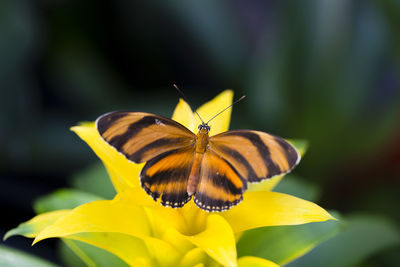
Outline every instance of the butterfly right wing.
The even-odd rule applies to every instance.
[[[96,120],[96,125],[97,129],[104,140],[122,154],[129,160],[135,163],[140,163],[145,162],[165,152],[180,148],[189,147],[193,146],[195,142],[195,135],[185,127],[177,122],[164,117],[148,113],[140,112],[117,111],[103,115]]]
[[[225,159],[249,182],[256,182],[282,174],[287,173],[293,169],[297,165],[300,160],[300,155],[294,147],[284,139],[264,132],[248,130],[232,130],[210,137],[210,149],[220,156]]]
[[[194,201],[197,206],[202,209],[211,212],[219,212],[227,210],[241,202],[243,198],[243,194],[247,186],[247,182],[228,161],[215,153],[214,151],[209,150],[204,153],[201,164],[199,181],[194,196]]]

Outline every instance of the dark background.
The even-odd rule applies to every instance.
[[[334,0],[272,1],[153,1],[74,1],[60,0],[56,1],[2,0],[0,4],[0,153],[1,178],[0,183],[1,234],[34,216],[31,205],[34,199],[58,188],[68,186],[68,178],[97,160],[93,151],[68,129],[80,121],[94,121],[100,114],[117,109],[131,109],[171,116],[179,96],[171,84],[177,83],[196,108],[225,89],[232,88],[237,98],[246,93],[247,99],[234,107],[231,128],[245,128],[262,130],[288,138],[306,139],[311,144],[308,153],[296,171],[297,175],[321,187],[320,203],[324,208],[337,210],[344,214],[356,211],[385,215],[400,223],[399,203],[400,153],[400,33],[400,3],[394,0],[370,0],[356,1]],[[16,237],[6,243],[56,261],[52,241],[40,243],[32,248],[28,239]],[[399,248],[380,254],[393,254]]]

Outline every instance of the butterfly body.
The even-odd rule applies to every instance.
[[[161,205],[177,208],[182,207],[193,198],[196,205],[205,211],[223,211],[229,209],[241,201],[248,182],[259,182],[277,175],[289,172],[300,161],[300,156],[294,147],[282,138],[258,131],[244,130],[235,130],[209,136],[210,126],[204,123],[200,125],[196,134],[177,122],[157,115],[141,112],[118,111],[103,115],[96,120],[96,126],[100,134],[105,141],[132,162],[137,163],[146,162],[140,174],[140,180],[142,188],[155,200],[161,198]]]
[[[199,124],[199,129],[198,133],[196,137],[195,148],[195,156],[194,160],[189,177],[188,181],[187,190],[188,195],[190,196],[194,194],[198,185],[200,176],[200,168],[203,157],[203,155],[206,151],[209,141],[209,131],[210,129],[208,125],[202,124],[200,126]]]

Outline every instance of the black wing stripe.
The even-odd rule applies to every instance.
[[[178,137],[176,138],[162,138],[154,141],[144,146],[135,152],[128,156],[128,160],[129,159],[135,162],[141,162],[142,160],[143,155],[148,151],[159,147],[170,145],[175,145],[176,143],[180,143],[186,141],[187,139],[188,138]]]
[[[143,172],[144,176],[142,178],[143,180],[151,185],[155,183],[161,183],[164,181],[173,181],[175,176],[176,180],[182,179],[175,174],[180,173],[184,173],[184,175],[187,171],[187,168],[179,167],[181,168],[168,169],[161,171],[159,171],[152,176],[149,176],[143,168],[142,174]],[[145,167],[147,166],[146,164]],[[188,173],[187,176],[189,175]]]
[[[236,195],[237,194],[242,194],[244,191],[246,186],[246,182],[244,181],[243,183],[244,187],[242,188],[238,188],[224,175],[219,174],[215,174],[214,176],[209,178],[216,188],[217,187],[227,189],[229,192]]]
[[[179,149],[175,149],[159,155],[152,159],[147,162],[141,171],[140,176],[141,185],[144,190],[155,200],[161,197],[161,205],[176,208],[184,206],[187,202],[191,200],[191,196],[188,195],[186,189],[186,185],[182,188],[173,192],[168,192],[168,190],[157,188],[156,190],[152,191],[151,189],[152,185],[160,186],[161,184],[168,185],[175,183],[181,183],[186,184],[191,168],[193,162],[191,160],[184,165],[177,164],[176,166],[171,165],[171,167],[167,169],[160,170],[156,172],[151,176],[147,173],[147,170],[165,158],[176,153],[181,153],[186,150]]]
[[[285,152],[286,158],[289,164],[289,167],[292,168],[295,166],[299,159],[299,155],[292,145],[291,145],[286,141],[279,137],[274,136],[275,141],[282,147]]]
[[[242,189],[241,193],[243,193],[243,191],[247,189],[247,180],[244,179],[232,165],[232,164],[223,158],[222,159],[235,173],[240,179],[241,180],[243,185],[243,189]],[[236,186],[234,186],[232,182],[227,178],[224,180],[229,181],[230,184],[232,184],[232,187],[236,188]]]
[[[170,207],[177,208],[183,207],[185,204],[191,200],[192,196],[189,196],[186,191],[184,194],[166,193],[163,194],[161,198],[161,204],[164,206]]]
[[[194,197],[194,201],[196,205],[200,208],[209,212],[218,212],[225,211],[238,204],[243,200],[243,195],[242,195],[237,199],[232,202],[221,200],[223,199],[213,199],[206,195],[197,192]]]
[[[159,118],[152,116],[146,116],[141,119],[135,122],[130,125],[125,133],[115,136],[108,141],[110,144],[119,150],[121,150],[123,145],[129,140],[134,137],[141,131],[145,128],[152,125],[156,123],[156,121],[160,119]],[[164,119],[162,123],[167,124],[174,126],[176,126],[176,124],[170,122]]]
[[[262,140],[258,134],[250,132],[235,132],[229,133],[230,132],[226,133],[232,136],[237,135],[235,136],[240,136],[249,140],[257,149],[260,155],[263,159],[264,163],[268,170],[268,174],[266,178],[268,178],[279,174],[282,173],[282,172],[279,166],[275,164],[271,158],[270,150],[269,149]],[[253,181],[251,180],[249,179],[249,181]]]
[[[246,158],[240,153],[238,151],[223,145],[218,145],[218,149],[219,149],[224,153],[228,154],[235,158],[240,164],[244,165],[248,172],[247,178],[256,178],[257,176],[253,168]],[[234,169],[233,166],[232,169]]]
[[[97,128],[101,136],[104,132],[105,132],[120,119],[128,115],[128,113],[126,112],[120,112],[116,111],[102,116],[103,117],[100,117],[97,124]]]

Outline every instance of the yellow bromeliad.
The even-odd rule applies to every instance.
[[[270,191],[283,176],[276,177],[250,187],[244,195],[244,199],[242,203],[228,211],[219,213],[209,213],[196,207],[192,201],[179,209],[163,207],[148,196],[140,186],[138,176],[144,164],[133,164],[104,141],[91,122],[70,128],[88,144],[103,162],[108,172],[117,194],[113,200],[100,200],[85,204],[71,210],[60,210],[39,215],[18,227],[24,231],[11,230],[6,236],[17,234],[35,238],[34,243],[47,238],[56,237],[81,241],[104,249],[114,254],[132,266],[276,266],[274,262],[254,257],[243,257],[237,260],[236,241],[243,231],[266,226],[293,225],[334,219],[329,213],[314,203],[285,194]],[[232,103],[233,92],[228,89],[196,110],[205,118],[209,118],[222,108]],[[180,99],[172,118],[193,131],[200,122],[186,102]],[[210,136],[228,130],[231,113],[230,109],[213,120]]]

